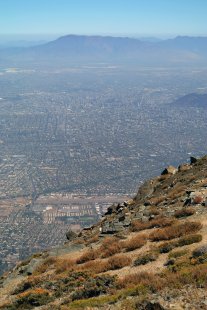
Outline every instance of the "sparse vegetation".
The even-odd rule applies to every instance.
[[[176,238],[178,238],[184,235],[190,234],[199,231],[202,227],[202,226],[200,222],[184,222],[186,223],[181,223],[173,225],[172,226],[161,229],[157,229],[157,230],[151,233],[149,237],[151,241],[156,242],[154,241],[170,240]]]
[[[131,227],[132,231],[137,232],[142,230],[155,228],[162,227],[166,227],[172,225],[174,222],[174,220],[166,217],[157,217],[157,218],[147,222],[138,221],[133,221],[131,225]]]
[[[191,244],[200,242],[202,239],[202,235],[198,234],[194,235],[189,235],[181,238],[176,241],[168,242],[166,242],[160,245],[159,248],[160,253],[167,253],[171,251],[172,250],[177,247],[181,247],[186,245],[190,245]]]

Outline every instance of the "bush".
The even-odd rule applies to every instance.
[[[120,252],[122,247],[121,248],[121,243],[120,243],[118,238],[114,237],[109,237],[104,239],[102,244],[100,248],[96,251],[99,252],[100,252],[100,257],[105,258],[109,257],[115,254]]]
[[[167,253],[171,251],[173,249],[177,247],[181,247],[187,245],[188,245],[199,242],[202,240],[202,235],[198,235],[200,234],[196,235],[189,235],[181,238],[177,240],[178,241],[164,243],[159,246],[159,249],[160,253]]]
[[[72,296],[72,300],[76,300],[89,298],[98,296],[104,294],[108,293],[110,290],[110,289],[114,288],[115,284],[115,278],[114,276],[106,275],[101,275],[103,276],[98,276],[93,278],[89,278],[88,281],[85,282],[82,288],[80,288],[73,293]]]
[[[115,255],[108,259],[108,264],[107,266],[108,270],[113,270],[120,269],[131,264],[131,258],[123,254],[118,254],[120,255]]]
[[[193,232],[196,232],[202,228],[202,226],[200,222],[184,222],[186,223],[181,223],[173,225],[172,226],[161,229],[156,230],[155,232],[151,233],[149,237],[151,241],[156,241],[169,240],[183,236],[189,234]]]
[[[54,257],[48,257],[48,258],[44,260],[42,264],[38,265],[36,269],[35,270],[34,274],[40,274],[44,273],[49,269],[52,267],[54,267],[55,264],[57,259]]]
[[[181,257],[187,254],[189,252],[186,250],[179,250],[181,251],[177,251],[169,254],[169,259],[175,258],[173,259]]]
[[[14,304],[17,307],[14,309],[30,309],[44,305],[50,302],[53,299],[49,296],[49,292],[47,290],[40,288],[35,288],[37,289],[33,289],[20,294],[16,300]]]
[[[201,256],[205,254],[207,254],[207,244],[202,246],[201,246],[197,248],[193,251],[192,256],[194,258]]]
[[[193,215],[195,212],[196,211],[192,208],[183,208],[180,210],[176,211],[174,215],[175,215],[176,219],[177,218],[187,217]]]
[[[149,252],[143,255],[138,256],[134,262],[134,266],[144,265],[150,262],[155,261],[158,257],[158,253],[156,252]]]
[[[174,220],[166,217],[157,217],[157,218],[147,222],[138,221],[133,221],[131,225],[131,230],[135,232],[136,230],[137,232],[142,230],[156,228],[161,227],[165,227],[169,226],[173,224]]]
[[[100,260],[96,259],[98,260],[89,261],[82,265],[81,268],[83,270],[89,270],[96,274],[107,271],[108,269],[108,262],[106,261]]]
[[[128,240],[121,242],[122,247],[125,248],[126,251],[132,251],[140,248],[146,244],[147,240],[147,236],[144,234],[139,234],[135,236]]]
[[[76,261],[77,264],[82,264],[89,261],[94,260],[98,257],[97,256],[96,250],[95,252],[92,248],[91,250],[87,250],[87,252],[83,253]]]
[[[57,273],[62,273],[69,270],[73,269],[74,265],[75,265],[75,261],[71,259],[60,259],[56,261],[55,265],[56,269],[56,273],[59,274]]]

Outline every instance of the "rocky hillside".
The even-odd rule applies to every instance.
[[[0,309],[121,309],[152,309],[156,310],[169,309],[207,309],[207,173],[207,156],[200,159],[191,158],[190,164],[183,164],[176,168],[171,166],[166,168],[161,175],[143,184],[140,188],[136,197],[121,204],[111,206],[101,221],[89,229],[85,229],[77,235],[69,231],[67,235],[68,240],[61,248],[34,255],[26,261],[22,262],[11,271],[3,276],[1,280],[0,297]]]

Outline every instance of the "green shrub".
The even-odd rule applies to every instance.
[[[159,246],[159,252],[162,253],[167,253],[171,251],[172,250],[177,247],[181,247],[187,245],[188,245],[199,242],[202,240],[202,235],[198,234],[194,234],[196,235],[191,235],[185,236],[177,240],[178,241],[168,242],[164,243]]]
[[[72,296],[72,300],[76,300],[89,298],[96,297],[100,295],[108,293],[110,290],[110,289],[114,288],[115,284],[115,278],[114,276],[106,275],[101,275],[103,276],[98,276],[93,278],[89,278],[82,286],[82,288],[80,288],[73,293]]]
[[[156,252],[149,252],[143,255],[138,256],[135,260],[134,262],[134,266],[144,265],[150,262],[155,261],[158,257],[158,253]]]

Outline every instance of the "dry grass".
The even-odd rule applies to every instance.
[[[130,257],[123,254],[118,254],[113,256],[108,259],[108,265],[107,263],[108,270],[113,270],[120,269],[131,264],[132,261]]]
[[[194,209],[189,207],[190,208],[182,208],[181,210],[177,210],[174,215],[175,215],[176,219],[177,218],[187,217],[192,215],[196,212],[195,211]]]
[[[98,259],[96,260],[91,261],[84,263],[86,264],[82,264],[80,270],[84,270],[83,271],[87,270],[92,272],[96,274],[104,272],[108,270],[109,270],[108,262],[107,261],[103,261],[103,260]]]
[[[91,249],[89,250],[86,251],[88,252],[83,253],[76,261],[77,264],[82,264],[89,261],[94,260],[97,258],[97,254],[95,250]]]
[[[185,195],[186,187],[187,186],[182,185],[178,185],[176,186],[168,193],[167,198],[170,199],[175,199],[183,195],[184,193]]]
[[[174,223],[174,219],[172,219],[165,217],[160,217],[162,216],[158,217],[157,218],[147,222],[143,222],[138,220],[132,222],[131,230],[135,232],[135,231],[139,231],[147,229],[151,229],[157,227],[164,227],[172,225]]]
[[[147,240],[147,235],[145,234],[139,234],[135,236],[128,240],[124,241],[121,242],[122,247],[127,251],[132,251],[138,249],[142,247],[146,244]]]
[[[57,258],[53,257],[49,257],[43,261],[44,262],[40,264],[35,270],[33,274],[35,275],[44,273],[49,270],[49,269],[54,268],[55,265],[57,261]]]
[[[121,243],[118,238],[114,237],[108,237],[103,240],[102,244],[98,250],[97,251],[99,257],[106,258],[114,255],[115,254],[120,253],[121,249],[122,251],[122,247]]]
[[[202,224],[199,222],[184,222],[186,223],[181,223],[173,225],[172,226],[161,229],[158,229],[150,234],[149,239],[154,242],[155,241],[169,240],[193,233],[194,233],[198,231],[202,228]]]
[[[75,266],[75,261],[71,259],[60,259],[55,262],[56,273],[58,273],[56,274],[62,273],[69,270],[73,269]]]

